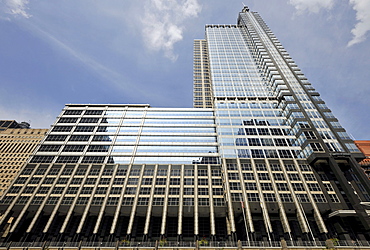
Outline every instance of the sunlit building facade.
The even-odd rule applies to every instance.
[[[258,14],[245,7],[239,15],[237,25],[206,25],[206,38],[194,42],[194,109],[153,108],[148,105],[91,105],[73,104],[67,105],[49,131],[47,136],[1,201],[3,239],[17,241],[134,241],[161,240],[188,241],[204,238],[210,241],[265,241],[294,240],[311,241],[335,238],[346,240],[369,240],[370,221],[366,207],[370,199],[370,183],[357,162],[364,157],[321,98]]]
[[[15,121],[4,121],[3,124],[14,127],[18,127],[18,128],[8,128],[4,130],[0,131],[0,196],[7,189],[13,180],[27,161],[30,156],[35,150],[38,145],[44,137],[48,129],[40,129],[20,128]]]
[[[152,108],[147,105],[72,105],[66,107],[53,125],[43,142],[13,184],[2,201],[2,220],[6,228],[6,236],[16,240],[67,240],[72,241],[87,240],[157,239],[165,236],[171,239],[194,239],[194,235],[208,235],[211,227],[214,233],[216,225],[215,213],[225,216],[225,203],[213,109],[180,109]],[[218,227],[225,231],[226,219]]]
[[[357,140],[355,141],[354,141],[356,145],[359,149],[365,156],[365,159],[364,159],[360,162],[359,163],[369,178],[370,180],[370,141],[368,140]]]

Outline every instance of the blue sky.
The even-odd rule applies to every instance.
[[[204,25],[209,24],[235,24],[238,13],[243,7],[242,0],[144,0],[139,1],[125,0],[106,0],[102,1],[68,0],[49,1],[41,0],[0,0],[0,119],[14,119],[18,121],[30,121],[33,128],[49,128],[66,103],[148,103],[155,107],[192,107],[192,57],[193,39],[204,38]],[[350,134],[357,139],[370,139],[370,96],[370,0],[243,0],[254,11],[258,11],[269,26]]]

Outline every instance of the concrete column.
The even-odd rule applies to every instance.
[[[161,230],[160,234],[163,235],[165,235],[166,224],[167,218],[168,200],[169,187],[170,183],[171,169],[171,165],[169,165],[167,171],[167,177],[166,188],[164,202],[162,217]]]
[[[64,190],[58,202],[54,208],[48,221],[44,229],[43,228],[43,233],[47,233],[48,230],[51,225],[52,221],[53,221],[56,214],[63,199],[72,180],[72,176],[74,176],[74,175],[77,170],[76,164],[72,173],[71,172],[71,177],[68,181]]]
[[[141,183],[144,169],[144,165],[142,165],[140,175],[137,186],[136,194],[132,208],[129,221],[127,232],[127,235],[131,235],[132,231],[133,224],[135,217],[137,205],[138,200],[139,196]]]
[[[260,183],[258,178],[258,174],[254,160],[254,159],[251,158],[252,169],[253,169],[254,174],[260,199],[260,204],[262,212],[265,225],[266,229],[266,231],[269,237],[269,241],[271,241],[270,234],[272,231],[271,221],[270,220],[267,208],[265,201]]]
[[[227,170],[226,159],[222,159],[222,168],[224,184],[226,188],[225,187],[226,195],[226,200],[228,209],[229,221],[228,221],[230,226],[231,232],[236,232],[236,228],[235,224],[234,213],[232,204],[232,200],[230,191],[228,175],[227,174]]]
[[[209,197],[210,215],[210,231],[211,237],[216,235],[215,224],[214,206],[213,201],[212,184],[212,170],[210,165],[209,164],[207,168],[208,174],[208,181],[209,179],[208,185]]]
[[[151,190],[149,202],[147,210],[145,225],[144,230],[144,235],[147,235],[149,231],[150,222],[151,218],[152,204],[154,196],[155,186],[157,174],[158,169],[158,165],[155,165],[153,177],[152,182],[152,190]]]
[[[128,180],[128,177],[131,170],[132,165],[128,165],[126,174],[122,190],[121,192],[119,201],[115,211],[114,217],[110,231],[110,234],[114,234],[117,225],[119,214],[120,216],[120,212],[123,201],[124,195]],[[119,165],[116,167],[118,168],[121,166]],[[117,170],[118,172],[118,169]]]
[[[93,232],[93,234],[97,234],[98,232],[99,227],[104,214],[104,212],[106,208],[107,201],[109,197],[110,191],[114,181],[117,170],[117,168],[115,167],[113,172],[112,177],[110,181],[109,186],[107,190],[105,198],[101,207],[100,208],[99,214]],[[102,166],[105,167],[107,166],[105,165]],[[104,172],[104,168],[103,169]]]
[[[265,158],[265,163],[267,167],[271,181],[276,198],[279,209],[280,218],[283,226],[284,232],[284,233],[288,233],[290,237],[291,229],[286,215],[284,206],[280,198],[278,190],[275,182],[271,168],[268,160],[266,159]],[[290,240],[292,240],[291,238]]]
[[[68,212],[61,228],[60,231],[61,234],[65,232],[64,231],[67,225],[75,207],[77,201],[85,183],[89,172],[91,168],[91,165],[89,165],[86,172],[79,189],[73,202],[73,203],[70,208]]]
[[[285,167],[284,163],[282,159],[279,159],[279,162],[283,171],[285,179],[286,179],[289,190],[291,192],[292,198],[296,208],[298,220],[300,226],[303,233],[309,233],[310,231],[306,222],[304,214],[303,215],[304,212],[296,196],[293,188],[286,170]]]
[[[84,211],[80,222],[78,227],[76,231],[77,234],[81,233],[83,226],[87,216],[93,199],[99,182],[101,178],[103,172],[103,168],[101,168],[97,179],[96,185],[95,185],[91,194],[91,196],[87,205]]]
[[[26,233],[30,233],[33,227],[41,213],[46,203],[48,198],[49,198],[51,193],[57,182],[60,176],[64,169],[65,165],[62,165],[61,169],[60,169],[55,181],[54,182],[50,189],[48,193],[45,197],[43,202],[42,203],[39,207],[35,215],[26,231]],[[46,175],[44,175],[41,180],[39,184],[43,183],[43,182],[46,177]],[[41,185],[38,185],[38,186],[35,191],[37,192]],[[51,168],[53,166],[53,164],[51,164]],[[50,167],[48,171],[50,171]]]
[[[328,231],[325,224],[323,220],[320,212],[315,201],[314,200],[307,184],[306,180],[305,180],[302,172],[296,159],[293,159],[294,162],[297,169],[298,169],[298,173],[301,179],[304,186],[307,191],[308,196],[311,202],[312,208],[313,206],[314,216],[315,220],[321,233],[328,233]]]
[[[226,215],[226,219],[225,217],[226,220],[227,234],[230,238],[232,233],[231,231],[231,227],[230,222],[228,217]]]
[[[182,233],[182,229],[183,213],[183,201],[184,183],[184,165],[182,165],[181,168],[180,185],[179,205],[178,216],[178,238],[181,238]]]
[[[197,239],[199,236],[199,223],[198,200],[198,170],[197,165],[194,165],[194,234]]]
[[[247,225],[246,231],[247,234],[255,232],[254,231],[254,227],[251,212],[249,204],[247,195],[246,190],[243,173],[242,174],[242,169],[240,161],[240,159],[237,159],[239,176],[240,180],[240,184],[241,184],[243,200],[242,203],[243,204],[242,209],[244,209],[244,212],[247,220],[245,224]],[[248,234],[247,237],[249,238]]]

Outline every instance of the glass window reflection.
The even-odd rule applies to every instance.
[[[124,119],[122,123],[123,124],[141,124],[142,120],[140,119]]]
[[[121,127],[119,131],[121,133],[138,133],[140,128],[138,127]]]
[[[213,147],[205,146],[201,147],[197,146],[186,146],[188,147],[180,146],[138,146],[137,151],[137,153],[146,152],[158,152],[175,153],[179,152],[180,153],[217,153],[217,148],[212,146]]]
[[[102,118],[102,119],[101,123],[112,124],[119,124],[120,120],[121,119],[106,118]]]
[[[110,161],[109,163],[127,164],[129,164],[131,159],[131,157],[114,156],[113,156],[110,157]]]
[[[134,146],[113,146],[112,151],[112,153],[132,153],[134,148]]]
[[[123,116],[124,112],[125,111],[115,110],[109,110],[105,112],[104,115],[105,116]]]
[[[200,137],[194,136],[195,137],[189,136],[141,136],[140,138],[140,142],[210,142],[208,143],[216,142],[216,137],[204,137],[198,136]]]
[[[216,157],[135,157],[134,160],[134,164],[185,164],[219,164],[219,159]]]
[[[103,126],[99,126],[97,132],[105,132],[114,133],[116,132],[118,127]]]
[[[146,119],[144,124],[214,124],[214,123],[213,119]]]
[[[136,142],[137,136],[117,136],[116,142]]]
[[[180,128],[182,127],[177,128],[167,127],[160,128],[162,127],[143,127],[142,133],[148,132],[153,133],[215,133],[215,129],[213,128],[204,128],[196,127],[198,128],[189,127]]]
[[[144,112],[138,111],[127,111],[125,117],[132,117],[139,118],[144,116]]]

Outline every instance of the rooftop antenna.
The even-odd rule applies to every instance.
[[[243,6],[243,8],[242,12],[249,12],[249,10],[248,6],[245,5],[244,2],[242,2]]]

